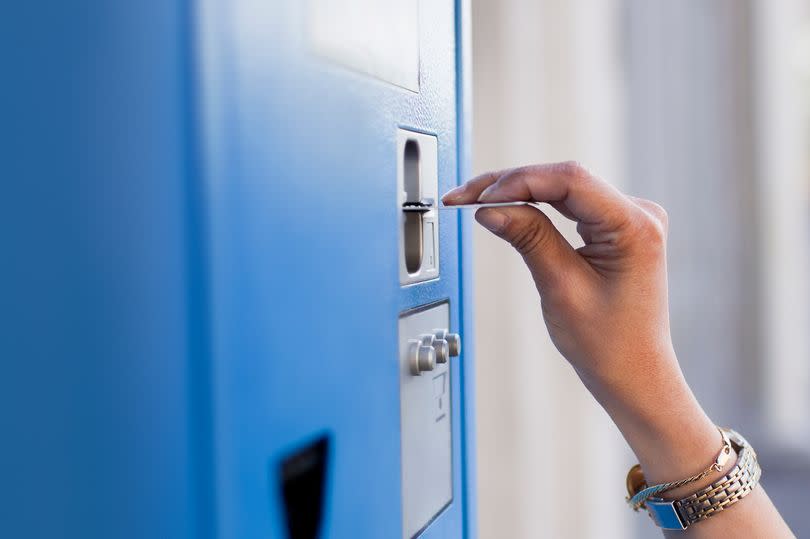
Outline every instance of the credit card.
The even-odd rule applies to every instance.
[[[470,209],[474,209],[498,207],[533,205],[537,203],[525,201],[512,201],[510,202],[502,202],[480,203],[453,205],[443,205],[438,209],[443,210]]]

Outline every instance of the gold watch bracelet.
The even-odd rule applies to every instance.
[[[647,486],[640,464],[633,466],[628,473],[627,480],[628,495],[627,500],[631,507],[636,511],[644,507],[644,503],[648,498],[659,495],[682,486],[701,480],[713,472],[721,472],[731,457],[731,443],[725,431],[718,427],[721,436],[722,446],[713,463],[707,468],[695,475],[679,480],[651,486]]]
[[[663,529],[683,530],[693,524],[710,517],[737,503],[750,493],[758,484],[761,473],[754,450],[742,436],[730,429],[720,429],[724,444],[718,457],[709,469],[691,478],[662,485],[671,485],[669,489],[686,484],[695,477],[704,476],[718,468],[722,470],[729,457],[723,455],[727,441],[731,443],[727,454],[730,456],[732,448],[738,456],[735,466],[723,477],[714,483],[678,500],[666,500],[657,496],[646,496],[638,507],[644,507],[657,525]],[[630,499],[645,491],[646,483],[640,467],[634,466],[628,474],[627,485]]]

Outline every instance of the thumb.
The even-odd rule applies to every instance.
[[[486,208],[478,210],[475,215],[477,221],[490,231],[508,242],[522,255],[532,274],[537,285],[541,289],[553,286],[567,273],[582,263],[581,258],[544,213],[539,209],[529,206]]]

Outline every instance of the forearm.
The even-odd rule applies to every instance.
[[[639,460],[649,485],[679,480],[693,475],[705,468],[714,460],[721,446],[721,441],[717,428],[702,409],[684,379],[673,355],[651,361],[655,367],[644,374],[646,383],[633,385],[633,392],[591,386],[589,381],[583,379],[613,419]],[[665,536],[675,538],[754,537],[772,538],[794,537],[761,486],[757,486],[751,493],[736,504],[683,531],[668,531]],[[663,497],[667,499],[679,499],[706,487],[728,472],[735,464],[737,455],[733,453],[722,471],[665,493]]]
[[[706,466],[715,457],[709,453],[719,450],[720,439],[716,427],[700,406],[684,379],[673,353],[667,357],[647,358],[645,362],[650,367],[643,372],[628,374],[621,379],[606,383],[589,379],[586,375],[580,375],[584,383],[611,417],[638,458],[649,484],[672,481],[694,474],[694,468],[706,461]]]

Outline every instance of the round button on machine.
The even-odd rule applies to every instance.
[[[434,335],[436,339],[443,340],[448,343],[449,353],[449,357],[457,357],[460,355],[461,345],[459,333],[451,333],[446,329],[434,329]]]
[[[430,345],[424,345],[421,340],[408,340],[408,359],[410,366],[411,373],[414,375],[420,375],[422,372],[434,370],[436,362],[436,356],[435,349]]]
[[[437,364],[446,364],[450,357],[457,357],[460,353],[460,338],[458,334],[451,333],[446,329],[437,329],[431,334],[425,334],[419,335],[418,339],[412,339],[408,341],[408,357],[411,373],[418,376],[423,372],[434,370]]]
[[[447,362],[449,357],[449,346],[446,340],[436,338],[435,334],[421,334],[419,338],[423,346],[430,346],[434,349],[436,357],[436,363],[443,364]]]

